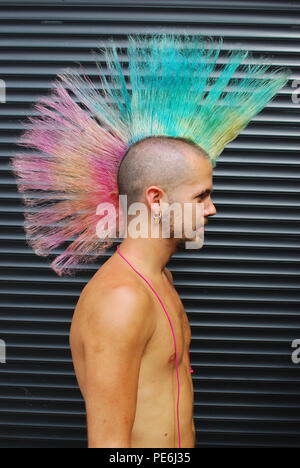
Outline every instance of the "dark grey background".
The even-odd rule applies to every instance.
[[[33,114],[32,104],[38,96],[48,93],[51,81],[62,67],[82,64],[92,76],[96,74],[91,51],[111,37],[125,48],[127,33],[184,30],[224,37],[224,47],[228,49],[245,48],[253,52],[255,58],[268,57],[274,65],[288,65],[292,70],[291,81],[278,95],[224,151],[214,171],[214,201],[219,212],[208,224],[203,250],[176,253],[168,265],[173,273],[176,287],[184,303],[192,328],[191,360],[195,393],[195,422],[197,430],[197,447],[298,447],[300,432],[300,366],[291,362],[291,341],[300,337],[299,302],[299,212],[300,146],[299,139],[300,105],[292,102],[292,80],[299,79],[300,29],[300,3],[295,1],[107,1],[25,1],[0,3],[0,76],[7,84],[7,102],[1,105],[1,209],[2,217],[0,338],[7,341],[7,364],[0,364],[0,447],[86,447],[86,431],[84,405],[75,379],[68,342],[69,329],[73,311],[81,290],[93,273],[114,252],[115,246],[93,266],[71,278],[60,278],[48,267],[51,260],[35,256],[26,243],[23,228],[23,208],[8,162],[16,150],[16,142],[26,117]]]

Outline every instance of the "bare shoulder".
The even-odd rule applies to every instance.
[[[88,300],[90,305],[90,309],[87,314],[89,319],[105,318],[106,313],[110,318],[114,318],[124,319],[136,316],[136,319],[145,319],[149,314],[148,306],[150,305],[149,295],[142,289],[137,287],[132,283],[126,283],[115,285],[111,285],[108,287],[100,287],[96,294],[90,294]]]
[[[80,331],[81,337],[83,342],[97,340],[105,334],[110,335],[116,339],[129,340],[134,340],[136,339],[145,343],[150,339],[154,332],[156,324],[155,316],[152,312],[152,307],[151,300],[148,293],[141,288],[136,287],[135,282],[126,282],[116,285],[110,284],[106,286],[102,285],[95,288],[87,289],[84,295],[84,301],[82,307],[83,320],[81,320]]]

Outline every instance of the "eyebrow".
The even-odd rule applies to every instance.
[[[213,191],[212,187],[210,188],[205,190],[201,192],[196,194],[195,197],[201,196],[205,194],[211,194]]]

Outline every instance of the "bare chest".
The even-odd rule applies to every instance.
[[[168,286],[157,289],[158,298],[154,292],[149,289],[153,297],[153,310],[148,313],[155,313],[156,317],[156,329],[146,348],[144,358],[148,358],[158,366],[173,369],[176,364],[176,352],[177,354],[178,366],[182,363],[189,367],[189,352],[191,336],[191,331],[189,322],[181,300],[173,285],[169,284]]]

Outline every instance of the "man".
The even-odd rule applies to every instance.
[[[193,389],[188,367],[188,354],[190,343],[190,328],[185,311],[172,283],[171,273],[165,267],[174,252],[184,246],[186,242],[201,239],[201,223],[216,212],[211,200],[212,170],[224,148],[271,99],[288,80],[290,70],[278,69],[270,72],[271,65],[257,64],[252,56],[248,64],[242,65],[249,52],[240,49],[232,50],[220,68],[221,39],[216,43],[203,36],[171,33],[129,36],[126,58],[129,66],[124,69],[115,44],[105,50],[106,69],[101,70],[101,87],[77,71],[66,70],[54,84],[51,96],[41,98],[36,108],[38,116],[29,118],[33,127],[22,135],[21,144],[38,150],[30,154],[18,153],[12,161],[19,188],[29,209],[25,214],[27,239],[37,255],[46,255],[73,237],[73,242],[52,261],[51,267],[58,275],[73,272],[78,265],[94,261],[113,242],[114,235],[98,236],[99,205],[108,203],[118,209],[117,193],[128,196],[128,209],[135,202],[143,203],[147,209],[142,224],[147,230],[153,226],[157,236],[133,237],[129,228],[116,252],[96,273],[81,292],[72,321],[70,342],[77,378],[86,403],[89,447],[195,447],[195,435],[193,416]],[[170,236],[164,236],[165,203],[192,204],[192,226],[196,231],[177,236],[178,218],[171,219]],[[197,205],[205,210],[200,220]],[[239,79],[234,75],[240,64]],[[152,219],[152,208],[157,212]],[[111,79],[106,80],[107,69]],[[65,85],[75,96],[66,91]]]
[[[71,326],[70,341],[75,371],[86,404],[88,431],[89,448],[104,447],[178,447],[175,415],[176,395],[175,356],[170,326],[160,304],[149,287],[115,252],[102,266],[84,288],[77,304]],[[212,184],[212,165],[203,151],[190,143],[170,138],[152,138],[137,143],[127,154],[121,165],[119,173],[120,193],[126,187],[128,199],[133,202],[133,192],[150,210],[153,203],[176,201],[180,203],[204,203],[204,219],[215,214],[216,210],[211,198]],[[162,298],[173,323],[178,350],[180,389],[180,416],[181,448],[195,447],[195,428],[193,418],[193,386],[189,366],[189,353],[191,334],[189,322],[181,301],[174,287],[171,273],[165,266],[184,238],[142,237],[132,238],[128,236],[123,241],[119,249],[151,283]],[[139,173],[138,180],[131,176],[133,172]],[[135,183],[130,184],[128,173]]]

